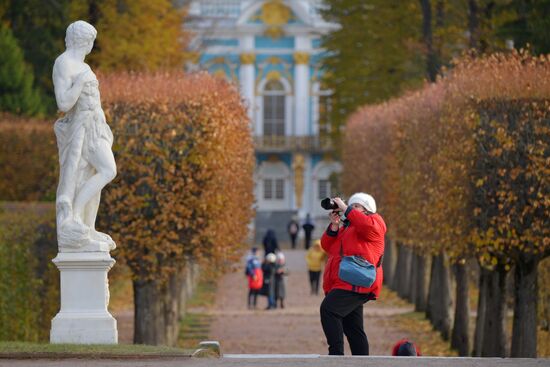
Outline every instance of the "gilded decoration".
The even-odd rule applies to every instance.
[[[237,75],[236,70],[238,66],[230,60],[224,57],[216,57],[211,59],[204,63],[205,70],[210,70],[213,75],[221,77],[222,76],[228,79],[233,81],[237,81]]]
[[[306,64],[306,66],[309,62],[310,56],[310,54],[306,52],[295,52],[293,56],[294,56],[294,60],[296,64]]]
[[[298,208],[302,207],[302,196],[304,188],[304,182],[305,160],[304,155],[299,153],[294,155],[294,158],[292,166],[294,173],[294,182],[295,190],[296,204]]]
[[[281,73],[278,71],[274,70],[267,72],[266,78],[268,81],[275,80],[280,80],[281,78]]]
[[[286,79],[292,84],[293,77],[291,71],[291,64],[285,61],[280,58],[275,56],[272,56],[258,63],[258,72],[256,76],[255,85],[257,95],[261,94],[258,88],[259,84],[264,78],[269,80],[280,79]],[[270,68],[274,65],[282,66],[277,68],[279,70],[271,70],[267,71],[267,69],[272,69]]]
[[[250,64],[254,64],[256,57],[257,56],[253,53],[242,53],[240,56],[240,60],[241,64],[245,64],[246,65]]]
[[[272,38],[280,38],[283,34],[283,25],[287,24],[291,18],[292,14],[291,10],[280,0],[274,0],[265,3],[262,7],[261,12],[259,18],[267,27],[265,33],[268,36]]]

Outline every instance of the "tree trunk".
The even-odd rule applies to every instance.
[[[402,246],[403,258],[403,265],[401,269],[399,287],[397,291],[399,296],[404,299],[408,299],[410,294],[410,284],[411,262],[411,252],[410,247],[406,246]]]
[[[480,32],[479,25],[479,8],[476,0],[468,0],[468,21],[469,43],[469,47],[473,49],[479,49]]]
[[[418,267],[417,259],[417,255],[415,251],[411,249],[410,272],[408,286],[410,290],[408,300],[409,302],[414,304],[417,296],[417,290],[416,286],[418,273],[417,265]]]
[[[538,275],[538,266],[539,260],[536,256],[522,255],[519,262],[515,265],[515,287],[514,291],[515,295],[512,340],[511,357],[516,358],[537,358],[537,321],[538,287],[537,279]]]
[[[506,272],[503,265],[498,265],[490,274],[488,278],[487,291],[485,321],[483,329],[482,357],[505,357],[506,352],[505,348],[506,338],[506,334],[504,325],[506,310]]]
[[[417,269],[415,289],[416,287],[416,296],[414,300],[416,312],[426,312],[426,257],[421,254],[417,254],[416,260],[417,262],[416,271]]]
[[[133,281],[135,314],[134,319],[134,344],[164,345],[175,346],[178,338],[179,328],[179,321],[181,301],[182,282],[183,276],[180,274],[174,274],[169,279],[166,285],[161,285],[157,280],[150,280],[146,281],[137,279]]]
[[[428,294],[427,303],[426,313],[426,317],[433,325],[434,319],[436,312],[435,307],[436,303],[435,300],[435,296],[437,292],[440,287],[440,280],[436,273],[436,260],[437,256],[432,256],[430,274],[430,278]]]
[[[458,263],[453,265],[453,267],[456,279],[456,301],[454,323],[451,340],[451,347],[457,350],[460,356],[469,356],[470,349],[469,332],[469,314],[470,312],[469,305],[467,265]]]
[[[402,273],[403,275],[404,261],[404,247],[401,243],[397,242],[397,262],[395,267],[393,283],[392,284],[392,289],[397,292],[401,287],[400,285],[403,279]]]
[[[383,262],[382,266],[384,275],[384,284],[391,287],[393,283],[394,273],[395,269],[394,264],[394,259],[395,251],[391,240],[387,235],[385,238],[385,248]]]
[[[428,309],[427,314],[435,330],[438,330],[441,334],[444,340],[448,340],[450,336],[451,326],[451,312],[452,302],[449,270],[445,263],[445,255],[443,251],[433,258],[430,286],[430,291],[428,301]]]
[[[431,0],[419,0],[420,2],[422,13],[422,32],[426,58],[426,69],[429,82],[435,82],[437,76],[438,70],[437,59],[436,55],[434,51],[433,43],[432,26],[432,15]]]
[[[172,346],[176,346],[178,341],[180,325],[181,295],[184,289],[183,285],[184,283],[184,273],[177,274],[174,274],[170,276],[167,287],[167,291],[164,296],[164,313],[166,329],[166,345]]]
[[[479,285],[478,294],[478,298],[477,313],[475,330],[474,337],[474,342],[472,354],[473,357],[481,357],[481,353],[483,345],[483,340],[487,302],[488,289],[487,289],[489,282],[490,271],[484,268],[480,265]]]
[[[133,280],[134,300],[134,344],[146,344],[157,345],[165,343],[165,322],[162,311],[163,307],[159,289],[156,281],[149,281]]]

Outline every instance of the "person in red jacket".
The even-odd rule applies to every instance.
[[[386,226],[381,216],[376,213],[376,204],[373,197],[364,193],[356,193],[350,197],[347,205],[339,198],[333,198],[334,202],[338,205],[340,211],[333,211],[330,215],[331,223],[321,238],[321,246],[329,256],[325,269],[323,280],[323,285],[325,296],[320,308],[321,323],[327,340],[330,355],[344,355],[344,333],[347,338],[353,355],[369,355],[369,349],[368,340],[363,327],[363,306],[367,301],[377,299],[382,286],[383,274],[381,265],[384,248],[384,236],[386,232]],[[342,256],[354,256],[359,256],[376,266],[376,278],[372,286],[367,288],[350,284],[340,279],[338,275],[340,263]],[[340,217],[341,212],[345,213],[343,223]]]

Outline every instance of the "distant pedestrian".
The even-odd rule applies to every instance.
[[[280,303],[280,306],[283,310],[284,306],[284,302],[286,295],[285,276],[287,275],[286,266],[286,261],[283,252],[278,251],[276,255],[275,276],[275,304]]]
[[[305,221],[302,227],[304,229],[305,237],[305,249],[308,250],[310,246],[311,242],[312,234],[315,228],[315,226],[311,217],[309,213],[306,216],[306,217]]]
[[[403,339],[396,343],[392,349],[392,356],[421,356],[421,353],[419,348],[412,342],[406,339]]]
[[[275,231],[271,229],[268,229],[263,239],[264,255],[265,256],[270,253],[275,253],[275,251],[279,248],[277,240],[275,233]]]
[[[311,248],[307,251],[306,256],[306,261],[309,273],[309,278],[311,289],[311,294],[317,295],[319,291],[320,275],[321,277],[322,268],[326,260],[327,255],[321,247],[320,240],[316,240]]]
[[[260,293],[268,298],[268,304],[266,309],[276,309],[275,294],[275,271],[276,255],[273,253],[268,253],[265,257],[264,261],[262,265],[263,279],[263,284]]]
[[[296,249],[296,240],[298,235],[299,229],[299,224],[296,220],[294,216],[287,226],[287,230],[289,234],[291,242],[291,245],[292,249]]]
[[[260,260],[257,255],[257,248],[252,248],[250,253],[247,258],[246,262],[246,266],[245,273],[248,279],[249,290],[247,303],[249,309],[256,308],[257,304],[257,297],[259,292],[263,285],[263,273],[261,268],[261,264]]]

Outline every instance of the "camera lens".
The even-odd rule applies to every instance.
[[[321,207],[326,210],[330,210],[337,209],[338,207],[338,206],[332,199],[327,197],[321,201]]]

